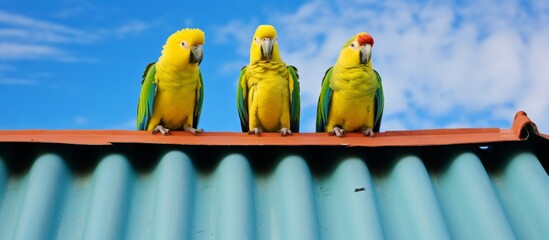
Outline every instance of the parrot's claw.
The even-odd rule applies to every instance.
[[[166,135],[170,133],[170,130],[166,128],[165,128],[161,125],[156,126],[152,131],[152,134],[155,134],[159,132],[163,135]]]
[[[285,136],[292,135],[292,131],[287,128],[283,127],[285,128],[281,128],[278,132],[281,136]]]
[[[370,128],[366,129],[363,133],[365,137],[366,136],[374,137],[374,133],[372,129]]]
[[[196,136],[198,134],[204,133],[204,130],[202,129],[197,129],[190,127],[185,127],[184,130],[189,132]]]
[[[261,132],[258,128],[254,128],[252,129],[247,133],[250,134],[255,134],[256,136],[260,136],[260,132]]]
[[[329,133],[330,136],[335,135],[340,138],[343,137],[345,131],[341,128],[337,127],[334,127]]]

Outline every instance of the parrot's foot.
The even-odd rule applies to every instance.
[[[254,128],[252,129],[247,133],[250,134],[255,134],[256,136],[260,136],[260,132],[262,131],[257,128]]]
[[[202,129],[197,129],[190,127],[185,127],[184,130],[189,132],[196,136],[197,134],[204,133],[204,130]]]
[[[335,135],[340,138],[343,137],[345,131],[341,128],[337,127],[334,127],[329,133],[330,136]]]
[[[281,128],[278,132],[281,136],[285,136],[292,135],[292,131],[287,128]]]
[[[152,131],[152,134],[155,134],[159,132],[163,134],[161,135],[166,135],[170,133],[170,130],[166,128],[165,128],[161,125],[156,126]]]
[[[367,136],[374,137],[374,133],[372,129],[370,128],[368,128],[363,132],[364,136]]]

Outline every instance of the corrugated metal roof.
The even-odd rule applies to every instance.
[[[350,135],[342,139],[306,133],[284,138],[268,134],[258,137],[234,133],[212,133],[196,137],[177,133],[172,136],[153,136],[139,132],[113,131],[0,131],[0,239],[322,239],[541,239],[549,237],[549,176],[546,171],[549,158],[549,141],[524,114],[519,112],[511,129],[468,129],[386,132],[371,138]]]

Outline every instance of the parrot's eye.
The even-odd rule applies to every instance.
[[[187,44],[184,40],[183,42],[182,40],[181,45],[183,48],[187,48]]]
[[[351,46],[353,49],[355,47],[355,43],[351,43],[350,47]]]

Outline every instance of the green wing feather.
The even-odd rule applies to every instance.
[[[138,103],[137,113],[137,117],[136,130],[146,130],[149,120],[152,115],[156,90],[155,76],[156,72],[156,66],[154,62],[147,65],[143,74],[142,79],[142,87]]]
[[[322,81],[321,90],[317,106],[316,130],[316,132],[326,132],[326,125],[328,120],[328,116],[332,92],[331,88],[329,87],[330,83],[330,79],[333,71],[333,67],[330,67],[326,72],[324,77]]]
[[[196,103],[195,108],[193,119],[193,128],[197,128],[201,113],[203,103],[204,95],[204,88],[202,76],[200,70],[199,71],[199,83],[197,89],[197,99]]]
[[[380,76],[377,71],[374,70],[379,86],[379,87],[376,93],[375,102],[375,108],[376,106],[375,113],[374,126],[373,131],[375,132],[379,132],[381,124],[384,106],[384,96],[381,77]]]
[[[239,117],[240,118],[241,128],[243,132],[248,132],[249,130],[249,118],[248,113],[247,98],[246,100],[247,94],[247,90],[248,92],[245,76],[246,70],[246,66],[244,66],[241,70],[238,83],[237,90],[237,105]]]
[[[293,88],[291,93],[291,97],[290,122],[290,130],[293,132],[299,132],[300,116],[300,95],[299,76],[297,72],[297,68],[293,66],[288,66],[289,74],[290,72],[291,79],[293,82]]]

